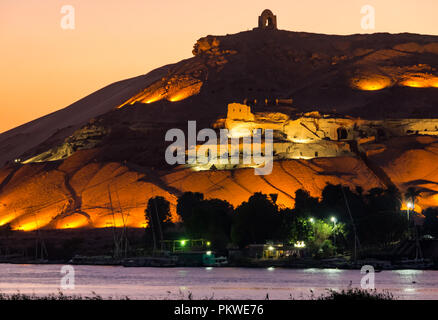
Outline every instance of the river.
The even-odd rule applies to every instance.
[[[308,299],[312,293],[316,296],[326,293],[328,289],[338,290],[350,287],[360,287],[361,275],[359,270],[317,269],[290,269],[270,268],[266,269],[232,268],[127,268],[116,266],[74,266],[74,289],[61,289],[62,265],[30,265],[0,264],[0,293],[21,293],[41,295],[56,293],[61,290],[64,294],[90,296],[94,292],[104,298],[118,299],[126,296],[132,299],[187,299],[190,294],[193,299],[265,299],[267,295],[272,299]],[[438,299],[438,271],[408,270],[384,271],[375,274],[375,286],[378,291],[388,290],[398,299]]]

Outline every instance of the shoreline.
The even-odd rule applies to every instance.
[[[368,261],[364,261],[363,263],[349,264],[344,263],[340,264],[330,263],[326,263],[322,261],[313,261],[313,263],[290,263],[266,260],[255,263],[232,263],[223,266],[203,265],[195,265],[179,264],[162,266],[158,265],[140,266],[124,266],[122,261],[109,261],[105,262],[101,261],[93,261],[81,263],[63,260],[42,260],[0,259],[0,264],[21,265],[69,265],[92,266],[121,266],[125,268],[237,268],[260,269],[278,268],[285,269],[320,269],[359,270],[366,265],[374,266],[375,272],[405,270],[417,270],[438,271],[438,266],[434,265],[421,266],[411,265],[395,265],[382,267],[378,265],[374,265]]]

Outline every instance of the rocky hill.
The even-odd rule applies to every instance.
[[[280,161],[275,163],[273,173],[268,176],[255,176],[250,169],[198,172],[182,167],[170,167],[164,163],[165,132],[172,127],[187,130],[187,120],[196,120],[199,128],[213,127],[226,117],[228,103],[245,101],[254,112],[281,113],[289,116],[312,111],[369,119],[438,118],[438,37],[412,34],[377,34],[341,36],[257,29],[228,36],[209,36],[199,39],[194,46],[193,57],[155,70],[145,75],[112,84],[61,110],[4,133],[0,135],[0,163],[6,163],[0,171],[0,225],[8,223],[15,229],[94,227],[121,225],[123,215],[128,215],[128,226],[144,226],[144,210],[148,197],[162,194],[175,206],[177,196],[185,191],[200,191],[211,197],[224,198],[236,206],[254,192],[277,193],[280,205],[292,206],[295,189],[304,188],[318,196],[326,183],[345,183],[352,187],[359,185],[366,189],[387,184],[389,180],[402,190],[412,185],[425,190],[418,207],[438,205],[436,198],[438,175],[436,156],[437,138],[428,136],[397,137],[381,142],[382,151],[370,156],[367,162],[357,156]],[[385,179],[377,173],[376,166],[384,173]]]

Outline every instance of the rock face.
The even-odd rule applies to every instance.
[[[99,146],[107,133],[106,129],[93,122],[91,122],[74,132],[71,136],[67,137],[62,144],[56,146],[42,153],[22,161],[23,164],[39,162],[44,162],[62,160],[67,158],[74,154],[76,151],[86,149],[91,149]]]
[[[209,36],[199,39],[194,46],[193,57],[153,71],[149,74],[115,83],[92,94],[66,108],[9,131],[0,135],[0,163],[8,162],[0,171],[0,226],[9,223],[14,229],[101,227],[115,225],[144,226],[144,211],[148,198],[157,195],[164,196],[171,202],[174,214],[177,196],[186,191],[202,191],[206,196],[225,199],[237,206],[254,192],[277,193],[279,205],[293,206],[294,191],[302,187],[318,197],[327,182],[361,186],[365,189],[393,184],[403,191],[411,185],[424,190],[419,207],[438,206],[435,150],[438,145],[437,137],[432,136],[438,116],[438,72],[438,37],[412,34],[383,34],[340,36],[283,31],[272,28],[258,28],[250,31],[224,36]],[[168,129],[179,128],[187,132],[187,120],[196,120],[198,129],[233,127],[240,125],[271,126],[276,132],[276,149],[296,156],[276,159],[272,175],[255,176],[253,169],[195,171],[185,166],[171,167],[164,162],[164,152],[169,143],[164,138]],[[358,128],[367,127],[376,137],[381,123],[398,130],[411,131],[409,136],[391,135],[374,140],[358,136]],[[312,157],[300,156],[302,139],[313,140],[313,145],[305,148]],[[249,108],[241,111],[226,108],[230,103]]]
[[[187,168],[177,168],[171,171],[161,171],[143,168],[143,173],[128,165],[115,162],[103,163],[95,160],[98,150],[78,151],[61,163],[50,165],[46,163],[26,165],[19,168],[4,168],[0,173],[1,181],[7,181],[2,188],[0,199],[0,215],[2,224],[10,223],[13,229],[30,230],[43,227],[52,228],[98,227],[123,226],[123,220],[129,227],[144,227],[144,211],[149,197],[162,196],[171,202],[174,219],[178,219],[175,214],[176,197],[186,191],[203,192],[207,198],[212,197],[227,199],[235,206],[248,199],[251,194],[258,191],[278,194],[278,204],[292,207],[295,190],[305,187],[314,195],[319,195],[327,182],[347,184],[352,187],[359,185],[365,188],[384,186],[360,160],[350,157],[301,161],[295,160],[275,162],[272,174],[267,176],[255,176],[252,169],[195,172]]]
[[[141,89],[147,86],[166,74],[169,67],[165,66],[145,75],[117,82],[97,91],[65,108],[8,131],[0,135],[0,165],[19,157],[25,153],[30,151],[35,153],[45,151],[54,145],[62,141],[76,130],[95,117],[99,116],[113,110],[115,106],[121,103],[133,95]]]

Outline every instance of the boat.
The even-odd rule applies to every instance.
[[[120,259],[117,259],[111,256],[87,256],[75,255],[69,262],[70,264],[77,265],[120,265]]]
[[[175,267],[177,264],[177,258],[175,257],[132,257],[134,258],[129,258],[122,260],[122,265],[125,267]]]
[[[204,257],[203,261],[203,265],[209,267],[222,267],[228,265],[228,259],[225,257],[224,256],[216,257],[213,255],[209,255],[208,257]]]
[[[215,267],[220,267],[228,265],[228,259],[226,257],[220,256],[222,257],[217,257],[216,256],[215,261],[213,265]]]
[[[393,264],[393,269],[429,269],[433,267],[434,265],[433,261],[429,259],[403,259]]]

